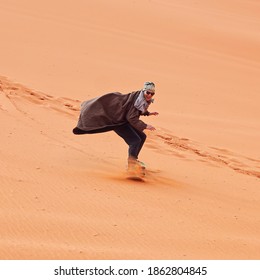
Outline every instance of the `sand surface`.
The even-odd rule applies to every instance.
[[[0,259],[260,259],[260,48],[260,1],[236,0],[201,1],[183,0],[156,0],[124,1],[120,0],[72,1],[47,0],[43,1],[21,0],[1,0],[0,5],[0,120],[1,126],[0,149]],[[95,135],[75,136],[71,132],[77,121],[81,102],[104,93],[115,91],[126,93],[142,88],[143,82],[149,80],[156,82],[155,102],[150,109],[161,114],[156,117],[152,116],[142,119],[158,129],[154,132],[147,132],[147,141],[139,158],[147,164],[146,183],[125,180],[127,146],[114,132]]]

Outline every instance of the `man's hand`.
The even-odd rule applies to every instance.
[[[152,125],[147,125],[146,129],[150,130],[151,131],[157,130],[154,128],[156,127],[150,126]]]
[[[152,115],[156,116],[160,113],[156,112],[150,112],[149,116]]]

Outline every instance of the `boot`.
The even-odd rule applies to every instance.
[[[127,167],[128,171],[135,171],[136,169],[136,167],[138,163],[137,164],[137,159],[133,158],[134,157],[129,157],[128,160],[128,169]]]

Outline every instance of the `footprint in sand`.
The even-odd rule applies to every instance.
[[[79,111],[81,101],[68,98],[56,98],[50,95],[36,92],[25,87],[17,84],[13,84],[4,77],[0,77],[0,89],[10,101],[15,108],[20,112],[24,113],[22,109],[18,106],[17,102],[19,99],[23,99],[33,103],[37,105],[45,106],[54,110],[58,111],[62,113],[70,114],[74,115],[74,111]]]
[[[196,156],[198,161],[215,166],[221,165],[230,168],[235,171],[243,174],[260,178],[259,164],[254,164],[260,162],[259,160],[245,157],[234,153],[233,152],[223,148],[211,147],[202,146],[202,144],[196,143],[186,138],[180,138],[176,136],[172,135],[168,133],[163,133],[163,129],[161,129],[162,133],[151,136],[153,144],[149,146],[152,148],[156,147],[157,152],[176,156],[180,158],[194,160],[194,155]]]

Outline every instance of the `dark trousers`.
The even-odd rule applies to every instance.
[[[100,133],[109,131],[113,130],[127,143],[129,147],[128,152],[128,156],[131,158],[137,159],[140,152],[146,139],[146,134],[143,132],[137,130],[128,123],[123,125],[106,128],[99,129],[90,131],[85,131],[78,128],[77,127],[73,129],[73,133],[78,135],[81,134],[89,134]]]
[[[127,122],[127,124],[120,126],[114,129],[114,130],[120,137],[124,139],[124,140],[128,145],[129,147],[128,152],[128,156],[131,158],[137,159],[140,152],[146,139],[146,134],[143,132],[136,129],[129,124]]]

